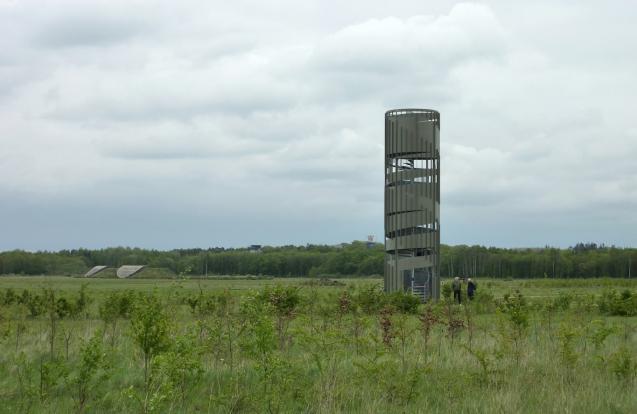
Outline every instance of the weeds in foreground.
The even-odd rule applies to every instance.
[[[153,358],[169,347],[169,336],[170,322],[163,303],[155,294],[141,296],[133,311],[131,321],[131,334],[133,339],[141,351],[143,358],[144,381],[147,386],[150,384],[150,371]]]
[[[50,350],[50,315],[46,309],[35,318],[17,298],[45,297],[40,290],[23,295],[10,294],[11,305],[0,304],[3,333],[0,337],[0,379],[7,411],[14,412],[272,412],[396,412],[468,410],[488,411],[499,406],[502,397],[515,412],[552,411],[564,406],[577,412],[580,403],[602,412],[611,403],[621,411],[632,412],[637,365],[634,319],[624,316],[610,318],[578,298],[553,300],[551,319],[556,332],[542,324],[533,324],[533,340],[528,340],[529,321],[538,321],[545,310],[543,302],[529,302],[519,291],[490,303],[457,305],[447,302],[418,306],[416,315],[404,297],[380,296],[381,307],[368,301],[378,291],[365,289],[323,290],[311,286],[307,291],[282,289],[274,285],[245,296],[231,291],[188,293],[182,285],[178,294],[130,294],[133,306],[126,312],[127,291],[107,292],[93,302],[93,307],[73,316],[66,305],[76,303],[80,295],[55,291],[56,331],[53,359]],[[15,330],[19,322],[23,324],[19,339],[21,353],[16,350]],[[106,303],[116,308],[110,315]]]
[[[102,332],[96,331],[92,337],[85,343],[79,349],[80,358],[78,366],[74,373],[66,378],[67,384],[73,391],[77,412],[82,413],[89,408],[90,399],[93,398],[95,393],[104,392],[100,387],[109,376],[111,368],[107,355],[103,347],[102,340]]]
[[[436,325],[440,323],[440,318],[434,311],[433,306],[430,304],[425,307],[423,313],[419,317],[421,330],[423,341],[423,353],[426,358],[429,354],[428,346],[433,330]]]
[[[500,335],[502,339],[502,344],[506,350],[508,344],[513,344],[513,352],[516,363],[519,367],[523,351],[523,344],[529,324],[529,307],[523,295],[518,290],[512,294],[505,294],[502,301],[498,305],[497,309],[500,315],[503,315],[506,322],[500,324]]]

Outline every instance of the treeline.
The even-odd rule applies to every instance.
[[[384,257],[383,244],[376,244],[369,246],[364,242],[354,242],[336,246],[317,245],[270,247],[264,247],[260,250],[212,248],[208,249],[178,249],[166,251],[119,247],[94,250],[88,249],[64,250],[57,252],[40,252],[10,251],[0,253],[0,274],[49,275],[76,275],[85,273],[91,266],[102,265],[116,267],[127,264],[146,265],[150,267],[169,269],[177,275],[260,275],[284,277],[298,276],[323,277],[383,275]],[[479,246],[441,246],[441,273],[444,278],[459,275],[477,277],[512,278],[572,278],[595,277],[636,277],[637,249],[628,249],[602,245],[580,243],[567,249],[550,248],[510,249]]]
[[[375,244],[369,247],[363,242],[354,242],[337,246],[315,245],[300,246],[264,247],[258,250],[213,248],[207,249],[179,249],[165,251],[118,247],[95,250],[87,249],[67,250],[56,252],[38,252],[12,251],[0,253],[0,274],[51,275],[81,274],[97,264],[115,267],[128,264],[146,265],[150,267],[171,269],[175,274],[196,275],[261,275],[285,277],[300,276],[366,276],[382,274],[384,260],[382,244]]]
[[[612,246],[598,245],[594,243],[579,243],[572,247],[561,249],[549,247],[541,248],[511,249],[477,246],[441,246],[441,276],[463,275],[477,277],[512,278],[572,278],[605,277],[621,278],[637,276],[637,248],[619,248]]]

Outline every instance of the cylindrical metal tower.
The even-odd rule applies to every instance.
[[[409,291],[418,296],[424,301],[431,299],[438,300],[440,293],[440,276],[439,272],[440,250],[440,115],[437,111],[425,109],[398,109],[385,112],[385,273],[384,286],[386,292]]]

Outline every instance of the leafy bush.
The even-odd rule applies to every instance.
[[[89,296],[87,292],[87,284],[83,283],[80,288],[78,295],[74,301],[71,311],[71,316],[78,317],[76,316],[81,316],[82,313],[86,313],[88,306],[91,302],[91,298]]]
[[[526,329],[529,325],[529,309],[526,300],[520,292],[517,291],[513,294],[505,294],[502,300],[498,303],[498,310],[507,316],[510,322],[520,331]]]
[[[441,295],[443,299],[445,299],[450,300],[452,295],[453,290],[452,289],[451,283],[442,283],[441,290]]]
[[[217,307],[217,298],[213,295],[209,294],[207,295],[201,292],[197,295],[188,296],[184,298],[185,303],[189,306],[192,314],[194,315],[205,316],[214,314]]]
[[[416,314],[419,306],[421,302],[419,298],[409,292],[404,292],[400,291],[389,294],[387,299],[390,305],[400,312],[408,314]]]
[[[111,292],[99,306],[99,313],[100,317],[107,322],[119,318],[129,318],[133,308],[134,299],[133,298],[133,293],[129,291],[125,291],[121,292]]]
[[[153,376],[156,376],[166,389],[170,390],[184,402],[186,398],[188,390],[199,381],[204,371],[201,359],[201,350],[197,345],[195,336],[190,335],[180,335],[176,337],[168,350],[157,357],[153,369]]]
[[[17,302],[26,306],[28,310],[31,317],[36,317],[42,315],[45,311],[45,302],[43,297],[36,294],[32,295],[29,291],[25,289]]]
[[[579,357],[579,353],[575,350],[575,343],[580,333],[579,330],[564,322],[560,327],[558,334],[558,337],[560,341],[560,357],[565,366],[569,369],[573,369]]]
[[[67,378],[68,385],[73,390],[73,394],[76,401],[78,412],[83,412],[87,406],[88,401],[94,392],[100,391],[100,386],[108,377],[110,373],[110,367],[107,360],[106,354],[103,348],[101,340],[101,334],[98,330],[95,335],[82,345],[80,349],[80,359],[77,371]]]
[[[609,366],[611,371],[620,379],[629,380],[637,376],[637,361],[635,361],[629,349],[625,347],[621,347],[618,351],[612,354],[609,359]]]
[[[274,287],[266,286],[263,290],[257,293],[254,298],[258,302],[266,306],[266,308],[272,311],[276,317],[276,330],[279,340],[279,348],[283,351],[290,339],[287,334],[290,322],[295,316],[295,312],[301,301],[301,297],[299,292],[299,288],[294,286],[285,286],[277,285]]]
[[[602,320],[593,320],[590,325],[592,329],[591,330],[589,336],[595,348],[598,352],[602,347],[606,339],[612,334],[616,332],[616,328],[613,326],[609,326]]]
[[[637,294],[627,289],[620,293],[613,289],[612,290],[608,290],[602,293],[597,302],[599,309],[602,314],[618,316],[633,316],[637,315]]]
[[[5,305],[11,305],[17,302],[18,301],[18,297],[15,292],[12,288],[7,288],[2,296],[2,303]]]
[[[99,316],[107,327],[110,327],[111,345],[114,346],[116,342],[117,334],[117,323],[119,319],[129,318],[133,309],[134,299],[134,293],[131,291],[125,290],[127,291],[113,292],[109,294],[99,307]]]
[[[269,304],[277,315],[282,316],[290,316],[294,311],[300,302],[299,288],[294,286],[287,286],[277,285],[273,287],[267,286],[255,296],[256,300]]]
[[[354,303],[358,306],[365,312],[369,314],[373,313],[377,313],[385,304],[385,296],[380,286],[374,285],[370,285],[369,287],[363,288],[357,291],[354,296]]]
[[[565,311],[566,310],[570,307],[570,305],[573,300],[573,295],[565,292],[560,292],[557,297],[553,300],[555,310]]]
[[[477,314],[482,314],[493,313],[496,308],[496,301],[494,296],[489,290],[482,289],[477,291],[471,303],[474,309]]]
[[[522,352],[522,343],[527,329],[529,325],[529,306],[521,293],[517,291],[513,294],[505,294],[502,301],[498,302],[498,311],[505,316],[509,324],[509,329],[502,329],[501,336],[505,343],[512,342],[514,346],[514,352],[517,364],[519,365]]]
[[[169,319],[164,305],[159,298],[154,295],[145,295],[140,298],[133,311],[131,322],[131,330],[133,339],[142,352],[144,360],[144,376],[146,384],[148,384],[149,376],[149,369],[154,357],[169,347]]]

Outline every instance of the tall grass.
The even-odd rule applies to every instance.
[[[483,412],[562,413],[637,412],[637,316],[612,316],[598,305],[623,296],[591,291],[589,296],[567,298],[556,293],[553,286],[540,280],[534,289],[544,289],[545,295],[527,300],[523,286],[506,296],[495,294],[482,282],[475,300],[461,306],[449,303],[413,306],[408,298],[380,293],[374,284],[350,284],[346,286],[306,286],[300,281],[263,285],[253,290],[216,290],[196,282],[170,283],[155,289],[133,289],[123,280],[105,290],[85,288],[85,310],[78,312],[81,279],[60,288],[45,286],[68,312],[49,307],[39,315],[31,315],[28,304],[19,301],[23,291],[14,285],[13,299],[7,300],[7,288],[0,290],[0,412],[174,412],[309,412],[313,413],[428,412]],[[153,332],[154,323],[162,328],[161,346],[149,348],[143,332]],[[133,308],[108,312],[105,306],[122,306],[120,298],[131,298]],[[31,298],[45,293],[42,289],[26,284]],[[161,303],[161,312],[151,318],[146,310]],[[78,379],[86,379],[87,387],[82,387]]]

